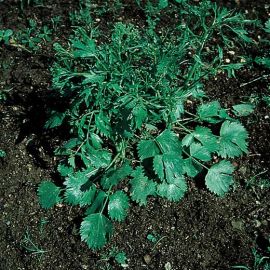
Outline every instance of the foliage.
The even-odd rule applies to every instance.
[[[3,29],[1,30],[0,31],[0,42],[4,42],[4,44],[9,44],[10,40],[11,36],[12,38],[13,32],[11,29]]]
[[[223,52],[237,42],[244,44],[251,41],[244,27],[250,21],[243,19],[242,15],[232,12],[206,1],[198,5],[191,4],[187,1],[177,1],[179,16],[176,28],[158,32],[152,18],[148,17],[149,27],[140,30],[136,25],[130,24],[116,23],[110,36],[98,36],[98,31],[92,24],[85,27],[77,26],[66,47],[58,43],[54,44],[57,59],[52,67],[53,87],[67,107],[60,111],[52,111],[50,119],[46,122],[46,128],[53,128],[63,125],[69,125],[71,138],[57,150],[56,154],[63,158],[58,167],[59,174],[64,178],[64,201],[72,205],[79,205],[86,208],[85,216],[80,231],[82,239],[93,249],[102,248],[113,231],[113,221],[122,221],[127,216],[131,199],[141,205],[146,205],[149,196],[158,196],[176,202],[182,199],[188,189],[187,177],[193,177],[206,174],[205,182],[209,190],[221,197],[228,192],[233,182],[232,174],[235,168],[227,158],[238,157],[247,152],[247,144],[248,134],[244,127],[223,108],[218,101],[207,102],[203,88],[202,80],[221,72],[234,76],[236,70],[242,67],[243,63],[224,63]],[[50,186],[53,196],[46,192],[39,192],[41,202],[46,208],[59,200],[59,188]],[[213,162],[213,156],[219,157],[219,162]],[[213,43],[214,39],[219,39],[219,44]],[[39,186],[41,191],[46,188]]]
[[[5,151],[0,149],[0,158],[2,158],[6,157],[6,152]]]

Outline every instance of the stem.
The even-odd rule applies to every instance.
[[[248,82],[240,84],[240,87],[243,87],[250,84],[255,82],[259,80],[268,78],[270,75],[270,74],[266,74],[268,75],[264,75],[254,79]]]
[[[192,160],[200,165],[208,171],[209,169],[209,168],[195,158],[193,157],[184,150],[183,151],[188,157],[192,158]]]

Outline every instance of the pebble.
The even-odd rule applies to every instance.
[[[151,261],[151,256],[148,254],[144,256],[144,260],[146,264],[149,264]]]

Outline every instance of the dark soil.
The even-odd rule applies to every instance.
[[[6,152],[7,156],[0,160],[0,270],[33,270],[110,269],[104,267],[111,265],[112,269],[122,269],[112,260],[106,261],[102,260],[113,246],[126,253],[128,260],[128,269],[139,270],[143,269],[206,270],[230,269],[234,265],[245,265],[252,266],[254,258],[251,248],[256,245],[261,254],[265,254],[270,234],[270,211],[269,188],[262,188],[258,182],[260,178],[270,179],[270,110],[260,99],[267,91],[267,85],[270,81],[263,79],[241,86],[267,73],[259,66],[237,72],[236,77],[229,79],[221,74],[206,84],[206,91],[211,99],[217,98],[222,104],[229,107],[247,99],[252,95],[259,100],[254,114],[242,119],[250,135],[250,151],[248,155],[235,161],[237,168],[235,175],[236,184],[232,192],[224,198],[218,198],[195,182],[190,185],[190,191],[180,203],[170,203],[161,199],[152,198],[146,207],[140,207],[134,204],[125,222],[116,224],[114,234],[107,247],[98,252],[93,252],[81,241],[78,231],[82,214],[79,208],[58,204],[54,209],[46,211],[40,208],[37,196],[37,187],[41,180],[52,178],[56,181],[55,170],[57,163],[53,156],[53,151],[65,138],[66,132],[62,130],[47,131],[43,129],[48,108],[59,105],[50,96],[50,73],[49,68],[53,61],[52,43],[59,40],[62,36],[66,38],[70,32],[68,17],[68,13],[78,8],[77,1],[54,1],[48,0],[44,6],[27,6],[22,12],[19,8],[19,1],[0,1],[0,28],[10,28],[15,29],[27,27],[27,18],[34,18],[40,23],[50,24],[50,18],[60,15],[64,19],[53,40],[37,52],[32,54],[11,46],[1,46],[0,51],[0,90],[9,89],[6,103],[0,103],[0,148]],[[236,8],[246,13],[251,18],[259,18],[264,22],[269,15],[270,9],[266,1],[224,1],[229,8]],[[144,20],[143,15],[128,5],[122,11],[122,20]],[[31,243],[23,241],[27,233],[40,252],[34,253],[29,250]],[[160,241],[155,244],[147,240],[147,235],[155,233],[160,236]],[[102,20],[120,20],[109,13],[104,13]],[[259,50],[252,52],[253,56],[262,54]],[[254,177],[261,172],[265,174]],[[253,180],[252,185],[246,185]]]

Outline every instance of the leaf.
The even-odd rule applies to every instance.
[[[63,112],[52,111],[50,118],[47,120],[44,127],[47,128],[54,128],[61,125],[66,115],[66,114],[67,113]]]
[[[242,152],[247,153],[248,151],[247,146],[247,142],[248,134],[246,130],[240,123],[236,122],[225,121],[221,126],[219,143],[220,145],[218,152],[219,155],[224,158],[228,157],[232,158],[233,157],[237,157],[243,154],[242,153]]]
[[[242,116],[247,116],[251,114],[254,110],[255,106],[253,104],[249,104],[245,103],[246,104],[241,104],[235,105],[233,106],[234,112],[236,115],[241,117]]]
[[[81,200],[84,194],[84,193],[81,188],[88,180],[89,179],[85,172],[83,172],[79,171],[67,177],[64,183],[65,186],[66,184],[65,198],[67,202],[73,205],[76,205],[81,203]]]
[[[129,207],[129,199],[127,195],[122,191],[116,191],[115,193],[109,196],[108,211],[108,213],[111,219],[119,221],[123,221],[125,218],[127,214],[127,211]]]
[[[104,136],[110,137],[112,132],[110,124],[110,120],[108,116],[107,116],[102,112],[100,112],[96,117],[95,121],[96,127],[99,131],[100,133],[106,135]]]
[[[219,148],[218,139],[217,141],[217,136],[213,135],[212,131],[208,128],[207,127],[197,126],[194,131],[190,134],[188,134],[184,137],[182,141],[182,145],[187,147],[191,145],[194,142],[199,142],[211,153],[216,152]]]
[[[168,0],[159,0],[159,8],[162,9],[167,7],[168,5]]]
[[[194,162],[192,158],[188,158],[183,160],[184,164],[183,162],[183,169],[184,173],[185,173],[189,176],[193,178],[202,170],[202,168],[198,163]]]
[[[135,127],[137,128],[141,128],[142,125],[147,117],[147,111],[144,105],[139,105],[135,106],[132,110],[132,114],[134,117]]]
[[[232,164],[228,161],[224,160],[214,165],[209,169],[205,179],[207,188],[219,196],[222,196],[229,191],[230,186],[233,182],[233,179],[232,174],[234,170],[234,168]]]
[[[215,152],[219,149],[218,141],[217,136],[215,136],[209,128],[205,127],[197,126],[195,129],[195,131],[193,133],[194,138],[200,142],[202,143],[202,144],[210,153]]]
[[[131,198],[135,201],[141,205],[146,205],[147,201],[147,197],[151,195],[154,195],[156,191],[156,183],[144,176],[142,167],[137,167],[135,171],[132,174],[133,179],[130,181],[131,187]]]
[[[77,39],[78,40],[73,40],[72,44],[74,49],[75,49],[73,53],[74,57],[77,58],[81,57],[84,58],[96,56],[95,55],[96,50],[95,45],[95,41],[91,39],[88,38],[86,42],[87,43],[84,43],[81,41]]]
[[[96,150],[93,148],[88,148],[89,152],[88,152],[86,157],[89,162],[91,165],[92,166],[96,168],[104,168],[108,166],[110,164],[112,156],[112,153],[107,150]]]
[[[160,153],[159,149],[155,141],[149,140],[141,140],[138,145],[138,151],[140,160],[143,160],[148,158],[153,157],[158,154]]]
[[[2,158],[6,157],[6,152],[4,150],[0,150],[0,158]]]
[[[164,153],[176,153],[180,155],[181,155],[181,144],[176,134],[169,130],[164,130],[156,139],[156,141],[158,144],[163,154]]]
[[[100,213],[95,213],[97,214],[92,214],[85,217],[82,223],[81,222],[80,233],[82,240],[86,242],[89,248],[95,249],[99,249],[103,247],[106,243],[107,242],[107,238],[112,234],[113,228],[112,222],[102,214]]]
[[[209,151],[204,146],[199,143],[195,143],[195,142],[190,145],[190,155],[193,157],[203,161],[210,161],[211,159],[211,155]]]
[[[73,173],[74,171],[72,167],[67,166],[63,164],[59,164],[57,168],[58,171],[62,177],[65,177]]]
[[[126,162],[119,168],[115,169],[111,169],[108,173],[103,176],[101,180],[101,184],[104,189],[108,189],[116,185],[122,180],[131,174],[132,170],[132,169],[128,162]]]
[[[265,32],[270,33],[270,19],[269,17],[268,21],[265,22],[265,29],[264,27]]]
[[[217,101],[213,101],[208,103],[202,104],[197,108],[197,113],[201,120],[204,121],[211,123],[217,123],[221,121],[223,119],[229,119],[229,117],[225,110],[221,108],[220,103]]]
[[[42,208],[46,208],[47,209],[52,207],[56,204],[62,201],[62,200],[59,195],[60,195],[61,189],[58,187],[53,183],[49,181],[44,181],[39,185],[38,190],[39,201]]]
[[[178,155],[174,153],[168,153],[161,155],[155,156],[153,163],[154,163],[154,170],[161,180],[165,179],[168,183],[172,183],[176,181],[174,180],[180,177],[181,179],[183,172],[183,161],[180,155]]]
[[[162,197],[164,197],[171,201],[178,201],[183,198],[184,195],[187,190],[187,185],[185,180],[183,176],[178,178],[173,182],[168,184],[166,183],[159,184],[157,187],[157,193]]]

